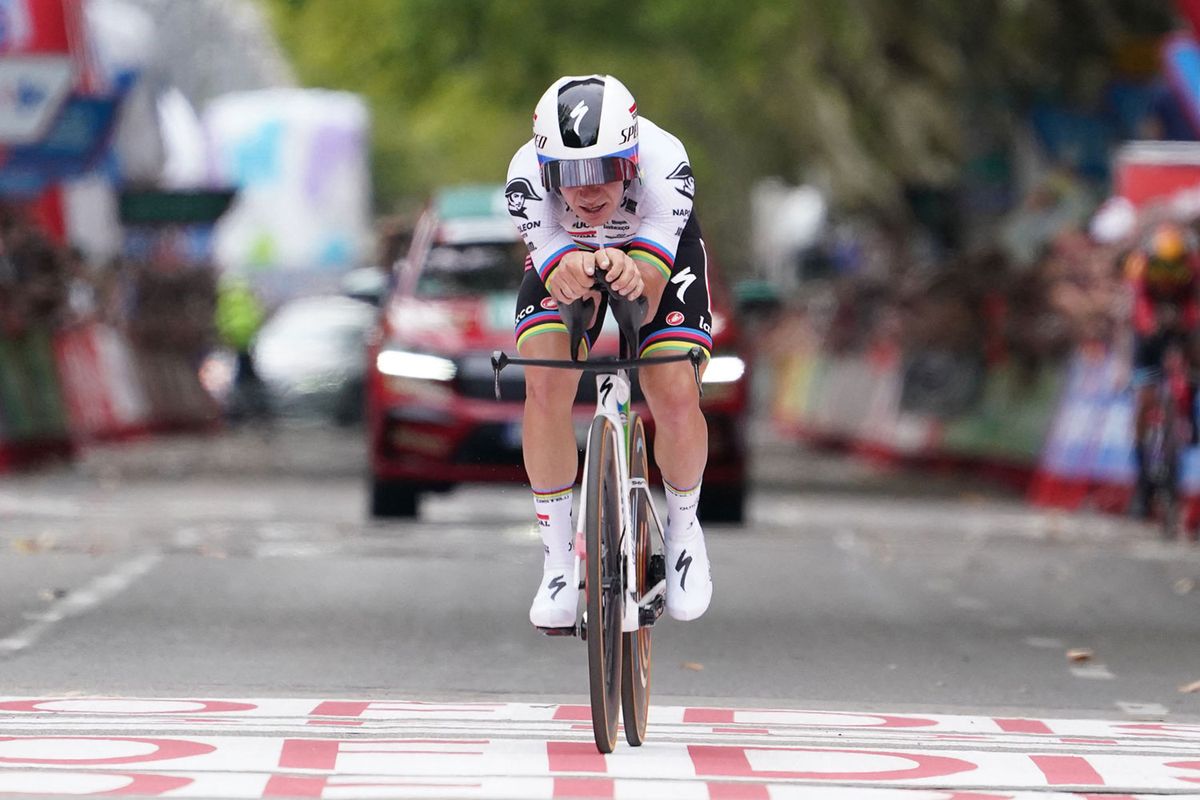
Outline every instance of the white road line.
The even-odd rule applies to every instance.
[[[1170,713],[1168,708],[1160,704],[1154,703],[1138,703],[1123,701],[1118,701],[1114,704],[1126,714],[1135,716],[1158,717],[1165,717]]]
[[[33,623],[0,640],[0,657],[18,652],[31,646],[57,623],[67,618],[80,615],[100,605],[118,594],[159,563],[162,557],[160,553],[155,552],[144,554],[119,564],[111,571],[95,578],[85,586],[56,601],[39,614],[33,616]]]
[[[1043,649],[1064,649],[1065,645],[1060,639],[1050,637],[1034,636],[1029,636],[1024,640],[1026,645],[1036,648]]]
[[[1113,680],[1115,677],[1104,664],[1098,663],[1071,667],[1071,672],[1077,677],[1082,679],[1097,680]]]

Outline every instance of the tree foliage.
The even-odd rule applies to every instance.
[[[748,186],[762,175],[820,182],[840,205],[902,213],[905,186],[946,187],[957,182],[980,128],[1003,141],[1013,112],[1038,95],[1086,104],[1111,70],[1113,50],[1131,37],[1159,35],[1171,26],[1170,0],[709,0],[503,0],[264,0],[304,83],[365,94],[374,110],[376,193],[386,206],[425,195],[433,187],[459,181],[502,181],[511,154],[529,137],[531,112],[544,87],[561,74],[613,73],[631,87],[642,113],[678,135],[688,148],[698,180],[700,215],[733,255],[743,247]]]

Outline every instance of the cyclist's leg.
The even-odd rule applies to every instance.
[[[656,426],[654,448],[656,461],[663,475],[668,504],[665,536],[668,577],[667,611],[676,618],[691,619],[700,616],[707,608],[712,591],[707,554],[702,529],[696,517],[701,481],[707,458],[707,423],[699,407],[699,394],[690,362],[677,362],[640,368],[639,380]],[[708,356],[711,350],[711,314],[706,277],[706,256],[694,215],[688,222],[678,248],[671,281],[665,289],[655,317],[642,330],[642,356],[689,350],[697,346]]]
[[[1147,472],[1147,456],[1145,444],[1158,386],[1162,373],[1165,339],[1161,334],[1135,338],[1132,382],[1135,396],[1134,433],[1134,452],[1136,472],[1135,489],[1130,511],[1134,517],[1145,517],[1149,515],[1153,486]]]
[[[570,411],[579,383],[579,372],[533,367],[525,367],[526,396],[522,429],[523,457],[534,499],[534,505],[544,549],[543,574],[529,616],[535,626],[553,628],[574,625],[578,594],[577,580],[574,574],[573,527],[571,523],[571,496],[578,468],[578,454]],[[565,359],[569,357],[567,334],[556,307],[535,272],[528,270],[519,293],[516,316],[516,332],[519,354],[529,358]]]
[[[1200,444],[1200,419],[1198,421],[1197,398],[1200,387],[1200,329],[1193,329],[1186,332],[1181,343],[1185,357],[1187,372],[1187,385],[1186,408],[1188,419],[1190,423],[1190,444],[1195,445]]]

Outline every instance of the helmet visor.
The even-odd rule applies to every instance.
[[[637,171],[633,162],[618,155],[585,159],[547,161],[541,165],[542,182],[547,189],[555,189],[608,183],[619,180],[631,180],[636,177]]]

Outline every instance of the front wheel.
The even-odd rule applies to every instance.
[[[617,740],[622,668],[622,594],[620,536],[620,484],[617,430],[609,418],[599,417],[592,423],[587,450],[587,477],[583,513],[586,548],[585,582],[590,693],[594,738],[600,753],[612,753]]]
[[[622,706],[626,741],[632,746],[640,746],[645,738],[648,712],[651,659],[651,627],[643,626],[636,631],[623,634]],[[643,597],[650,588],[649,565],[652,548],[650,503],[647,492],[635,489],[630,499],[631,517],[631,532],[633,536],[635,574],[633,578],[637,597]],[[631,413],[629,446],[630,478],[647,480],[649,473],[645,432],[641,417]]]

